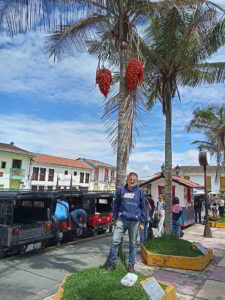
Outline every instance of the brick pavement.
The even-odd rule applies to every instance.
[[[145,265],[140,255],[137,256],[137,261],[136,270],[154,277],[158,280],[161,280],[176,286],[177,292],[177,300],[225,300],[225,229],[217,228],[211,228],[213,237],[211,238],[207,238],[203,237],[204,227],[205,226],[197,224],[189,228],[185,229],[183,238],[190,241],[197,241],[201,243],[205,246],[213,249],[214,255],[213,259],[210,265],[206,267],[206,269],[202,271],[197,271],[173,269],[166,268],[152,267]]]

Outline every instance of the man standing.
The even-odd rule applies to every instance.
[[[195,223],[197,223],[197,215],[199,218],[199,224],[201,224],[201,213],[202,203],[200,197],[196,196],[194,198],[194,205],[195,219]]]
[[[116,262],[118,250],[120,244],[124,233],[128,230],[129,238],[129,249],[128,268],[128,272],[134,272],[134,266],[136,262],[137,235],[138,234],[139,226],[140,224],[140,230],[144,230],[145,215],[144,206],[144,192],[137,186],[138,175],[132,171],[128,176],[128,183],[117,191],[114,206],[114,217],[116,221],[112,242],[112,247],[108,259],[108,271],[114,271],[116,267]]]
[[[224,215],[224,201],[223,196],[220,196],[219,205],[219,211],[220,217],[223,217]]]

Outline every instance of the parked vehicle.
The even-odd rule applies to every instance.
[[[114,224],[112,218],[113,193],[103,192],[90,192],[68,191],[24,192],[8,192],[0,192],[0,258],[2,258],[9,252],[17,252],[24,253],[29,245],[33,245],[37,244],[42,248],[47,246],[50,241],[58,242],[67,241],[77,236],[85,237],[87,235],[95,236],[98,234],[105,233],[108,228],[111,233]],[[88,218],[87,229],[77,228],[75,224],[67,222],[69,220],[59,221],[55,216],[56,204],[61,200],[68,202],[68,214],[75,209],[82,208],[87,212]]]
[[[53,195],[49,193],[21,192],[0,192],[0,258],[4,257],[7,251],[16,251],[21,253],[25,251],[29,244],[41,243],[41,246],[46,245],[48,240],[54,236],[54,230],[53,230],[51,217],[53,212],[52,207],[52,203],[54,199]]]

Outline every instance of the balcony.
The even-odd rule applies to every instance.
[[[24,179],[25,175],[24,176],[25,171],[24,169],[12,168],[10,170],[10,179]]]

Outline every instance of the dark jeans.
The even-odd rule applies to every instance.
[[[197,215],[199,219],[199,223],[201,223],[201,208],[194,208],[195,214],[195,223],[197,223]]]
[[[223,217],[224,213],[224,206],[220,206],[219,209],[220,218],[221,217]]]

